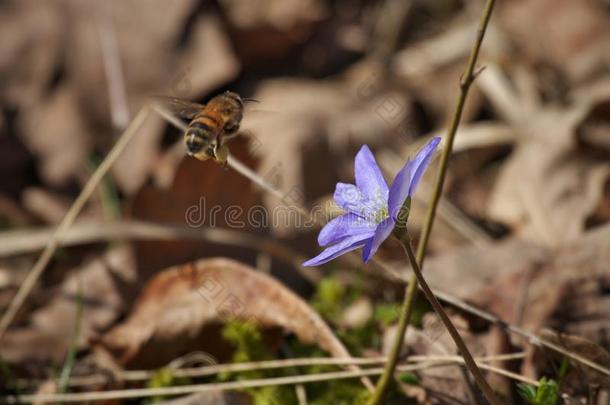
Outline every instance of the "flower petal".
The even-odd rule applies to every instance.
[[[336,243],[350,236],[357,235],[368,232],[369,233],[374,231],[377,225],[364,219],[361,217],[352,213],[348,213],[335,218],[327,223],[320,232],[318,238],[318,242],[321,246],[325,246],[329,244]]]
[[[389,192],[387,184],[379,167],[372,153],[367,145],[363,145],[357,154],[355,160],[355,178],[357,187],[367,200],[375,200],[382,199],[385,203]]]
[[[420,180],[427,168],[430,162],[434,152],[441,140],[441,137],[437,137],[432,138],[424,147],[422,147],[413,160],[414,166],[414,170],[411,171],[411,176],[409,194],[407,195],[412,196],[415,192],[415,190]]]
[[[334,195],[334,199],[338,206],[344,210],[358,215],[363,217],[367,215],[366,199],[355,185],[344,183],[337,183]]]
[[[302,266],[317,266],[328,262],[341,255],[365,245],[367,240],[373,236],[373,231],[370,232],[348,237],[344,239],[340,242],[327,248],[317,256],[304,262]]]
[[[388,238],[395,226],[395,220],[391,217],[389,217],[384,220],[378,225],[372,238],[368,240],[363,250],[363,259],[364,263],[367,263],[377,251],[380,245]]]
[[[401,207],[408,195],[410,183],[411,173],[413,169],[413,162],[409,160],[396,175],[390,188],[388,202],[388,210],[390,217],[395,219],[398,215]]]
[[[390,215],[395,219],[398,214],[403,204],[407,197],[413,195],[418,184],[430,161],[434,151],[441,139],[440,137],[435,137],[420,149],[413,160],[409,160],[401,170],[397,174],[389,190],[388,207]]]

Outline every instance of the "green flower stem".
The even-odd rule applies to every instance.
[[[436,180],[431,203],[428,209],[417,250],[416,260],[418,270],[423,267],[424,257],[442,190],[447,170],[448,162],[465,103],[470,87],[476,76],[475,68],[484,35],[488,25],[495,2],[495,0],[487,0],[480,22],[476,39],[470,54],[465,71],[460,81],[460,91],[448,130],[445,147],[442,154],[439,174]],[[399,320],[397,335],[392,347],[389,360],[386,364],[383,375],[378,381],[374,392],[368,404],[375,405],[381,401],[393,374],[399,353],[403,343],[404,333],[411,318],[413,306],[418,291],[417,286],[418,278],[415,270],[407,286]]]
[[[485,379],[481,371],[477,365],[459,333],[451,321],[428,285],[420,269],[407,232],[400,241],[409,259],[414,274],[427,299],[441,320],[454,341],[459,351],[465,362],[466,367],[472,374],[476,383],[481,390],[488,401],[493,405],[500,404],[494,392]],[[395,340],[403,340],[398,338]]]
[[[414,297],[417,292],[417,282],[407,284],[404,299],[399,318],[396,334],[389,354],[387,363],[385,364],[383,373],[375,386],[375,390],[367,403],[369,405],[376,405],[380,403],[389,384],[392,380],[394,372],[403,343],[404,336],[409,320],[412,309],[412,304]]]
[[[436,211],[442,192],[447,170],[448,163],[455,137],[461,118],[466,99],[471,85],[479,72],[475,72],[475,68],[483,38],[491,16],[495,0],[487,0],[477,33],[477,37],[470,54],[466,69],[460,81],[460,92],[456,104],[454,112],[452,116],[445,143],[445,147],[441,156],[440,170],[434,186],[433,195],[428,210],[418,245],[416,257],[421,269],[422,268],[426,249],[429,239],[435,217]],[[414,275],[410,281],[415,281]]]

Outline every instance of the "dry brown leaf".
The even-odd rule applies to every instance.
[[[19,125],[24,136],[24,142],[41,161],[40,173],[42,177],[52,185],[63,185],[83,171],[90,153],[91,141],[80,107],[80,102],[76,89],[72,86],[67,85],[59,88],[47,99],[43,99],[31,106],[25,113],[20,115]]]
[[[581,238],[554,252],[550,252],[545,260],[531,263],[520,271],[490,280],[487,286],[465,298],[479,306],[487,309],[508,323],[517,324],[529,331],[536,331],[543,327],[550,327],[565,333],[574,334],[602,344],[608,341],[608,331],[607,326],[610,321],[610,299],[604,286],[610,285],[610,270],[607,265],[610,261],[610,226],[607,225],[593,231],[588,232]],[[537,376],[526,366],[526,374],[534,378]],[[470,280],[461,280],[464,284]]]
[[[533,62],[546,62],[566,72],[571,80],[579,82],[595,74],[604,72],[610,63],[610,26],[608,22],[608,11],[603,1],[539,0],[505,2],[499,5],[497,12],[499,19],[507,30],[509,35]]]
[[[545,329],[540,332],[541,337],[553,343],[581,356],[605,367],[610,369],[610,354],[607,350],[591,341],[580,336],[558,333],[549,329]],[[587,385],[599,386],[610,389],[610,378],[607,376],[587,367],[582,367],[579,363],[571,362],[571,366],[566,376],[562,380],[562,388],[567,386],[571,389],[582,389],[582,379],[584,379]],[[547,362],[549,355],[553,357],[558,361],[562,361],[562,356],[554,352],[547,351],[543,354],[539,353],[541,362]],[[538,369],[544,369],[543,363]]]
[[[276,66],[294,58],[294,51],[303,46],[315,34],[320,22],[324,16],[324,4],[317,0],[308,0],[304,1],[294,0],[277,1],[271,0],[254,0],[246,2],[230,0],[224,3],[223,11],[226,15],[230,35],[236,52],[240,60],[249,67]],[[308,61],[304,55],[301,61],[301,65],[306,65]]]
[[[240,230],[264,233],[268,231],[260,226],[255,226],[249,216],[253,207],[262,208],[259,194],[256,188],[250,181],[233,170],[224,168],[212,161],[201,162],[191,157],[184,156],[176,172],[171,189],[165,190],[148,184],[142,187],[133,199],[129,210],[133,218],[157,222],[185,224],[193,228],[231,227]],[[254,261],[254,253],[234,248],[195,241],[176,240],[178,241],[140,241],[135,243],[139,266],[145,279],[157,270],[179,263],[211,255],[222,255],[238,259]],[[246,150],[247,146],[242,140],[231,141],[231,152],[250,167],[256,167],[256,160],[249,156]]]
[[[127,246],[121,246],[110,250],[100,257],[89,262],[69,275],[47,305],[31,313],[29,325],[20,328],[10,329],[5,336],[1,349],[2,357],[7,361],[17,363],[32,361],[63,361],[71,341],[76,322],[80,321],[80,332],[78,348],[87,347],[89,340],[114,322],[121,312],[123,304],[124,286],[135,282],[135,266],[131,251]],[[82,290],[82,315],[80,320],[77,319],[77,300],[80,283]]]
[[[496,280],[507,279],[517,274],[519,274],[548,259],[547,250],[535,244],[515,238],[511,238],[506,240],[485,246],[469,246],[441,255],[426,260],[425,268],[426,278],[430,284],[442,290],[449,291],[457,297],[471,299],[481,290]],[[519,287],[507,283],[503,288],[496,291],[498,295],[508,294],[508,303],[512,299],[514,291],[510,289]]]
[[[302,20],[315,20],[324,15],[324,4],[318,0],[287,0],[283,1],[271,0],[255,0],[247,2],[231,0],[225,2],[227,13],[232,23],[242,28],[264,25],[274,26],[278,29],[287,30]]]
[[[101,340],[102,345],[116,355],[119,362],[125,364],[137,357],[151,341],[165,341],[167,346],[185,337],[196,340],[198,336],[211,333],[205,327],[232,319],[252,321],[264,328],[282,328],[293,333],[304,343],[315,344],[335,357],[349,357],[349,353],[318,314],[304,301],[273,278],[239,262],[224,258],[213,258],[173,267],[158,274],[145,287],[127,320],[110,331]],[[200,346],[198,350],[215,351],[215,347]]]
[[[56,2],[47,2],[41,3],[35,0],[3,1],[0,12],[0,36],[2,40],[2,47],[0,51],[0,95],[3,100],[15,106],[28,108],[42,96],[46,88],[52,80],[61,57],[62,45],[66,31],[65,19],[60,8],[56,6]]]
[[[53,224],[58,224],[62,219],[69,208],[72,201],[66,197],[52,193],[51,193],[44,189],[36,187],[32,187],[24,190],[22,194],[21,205],[31,213],[45,222]]]
[[[607,163],[608,155],[602,160],[578,146],[576,129],[586,120],[590,111],[601,102],[608,99],[610,93],[606,93],[603,98],[598,95],[588,100],[584,100],[571,109],[547,108],[538,112],[520,130],[525,135],[502,169],[498,180],[493,190],[488,210],[489,218],[509,224],[518,230],[519,234],[549,246],[556,246],[561,243],[576,238],[584,232],[587,221],[603,198],[604,185],[610,176],[610,167]]]

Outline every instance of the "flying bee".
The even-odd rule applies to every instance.
[[[214,97],[205,105],[177,98],[160,98],[164,105],[177,116],[190,121],[183,136],[187,151],[187,154],[203,161],[211,158],[222,164],[226,163],[229,152],[225,142],[237,134],[243,117],[244,107],[244,102],[257,100],[243,98],[236,93],[227,91]]]

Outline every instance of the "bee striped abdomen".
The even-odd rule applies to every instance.
[[[189,126],[191,128],[204,132],[211,134],[215,133],[221,130],[222,126],[222,121],[213,115],[208,112],[204,112],[194,117]]]

